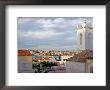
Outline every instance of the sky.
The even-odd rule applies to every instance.
[[[92,27],[93,22],[93,18],[91,17],[18,17],[17,20],[17,33],[18,49],[29,49],[46,50],[77,50],[77,39],[76,30],[75,32],[77,24],[81,25],[85,19],[86,20],[87,20],[89,26]]]

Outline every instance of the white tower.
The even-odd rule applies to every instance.
[[[87,50],[85,49],[93,50],[93,28],[90,28],[88,25],[86,20],[85,19],[82,25],[82,26],[77,25],[77,42],[78,50]]]

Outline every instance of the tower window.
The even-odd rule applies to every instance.
[[[91,36],[90,32],[89,34],[88,32],[88,38],[90,41]]]
[[[82,33],[80,33],[80,45],[82,45]]]

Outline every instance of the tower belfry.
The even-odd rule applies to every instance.
[[[87,50],[85,49],[93,50],[93,28],[89,27],[87,22],[85,19],[82,24],[83,25],[77,25],[77,44],[78,50]]]
[[[88,21],[84,20],[82,26],[83,28],[87,28],[88,27],[87,22]]]

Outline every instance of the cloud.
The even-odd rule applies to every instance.
[[[63,18],[57,18],[53,20],[53,23],[61,23],[65,21],[65,19]]]
[[[17,19],[17,23],[20,24],[24,24],[31,21],[32,19],[33,18],[28,18],[18,17]]]
[[[45,30],[57,28],[60,29],[64,29],[68,27],[74,25],[72,23],[74,22],[70,19],[64,18],[52,18],[54,19],[48,18],[39,18],[41,19],[37,20],[36,21],[37,26],[39,24],[41,28],[45,29]]]
[[[63,50],[67,49],[65,50],[71,50],[76,49],[76,33],[75,29],[77,25],[78,24],[82,24],[84,19],[86,19],[89,24],[89,26],[92,26],[93,21],[92,18],[88,18],[84,17],[86,18],[72,17],[37,17],[35,18],[18,18],[18,48],[22,48],[39,49],[54,49],[59,50],[57,49],[62,50],[63,48]]]
[[[55,25],[52,21],[51,19],[46,19],[42,18],[38,20],[36,20],[36,24],[37,24],[41,25],[39,26],[45,29],[46,31],[47,28],[51,28],[55,27]]]
[[[46,39],[56,37],[64,34],[64,32],[57,32],[53,30],[43,31],[37,32],[39,31],[30,31],[32,30],[25,32],[18,31],[18,37],[26,38],[24,37],[28,38],[37,39]]]

